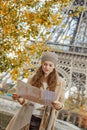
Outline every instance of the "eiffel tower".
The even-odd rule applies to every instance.
[[[65,79],[67,84],[66,87],[66,91],[70,92],[67,94],[70,95],[73,87],[73,89],[75,88],[83,94],[87,95],[87,0],[74,0],[74,2],[68,8],[64,9],[64,19],[60,26],[55,27],[52,29],[51,38],[47,43],[48,46],[52,46],[54,50],[58,55],[58,61],[57,68],[60,75]],[[14,107],[10,100],[9,102],[9,109],[8,109],[7,105],[5,107],[5,111],[15,111],[15,105]],[[7,123],[6,119],[7,118],[3,118],[3,121],[5,125],[4,127],[6,127]],[[7,100],[5,100],[1,105],[5,104],[8,104]],[[77,10],[80,10],[80,13],[77,15],[73,15],[76,14]],[[0,129],[2,130],[3,126],[1,122],[0,125]],[[1,116],[0,116],[2,119],[2,113],[0,113]],[[0,99],[0,103],[2,102]],[[6,117],[6,115],[4,116]],[[8,118],[8,115],[7,116]],[[9,117],[10,119],[10,116]]]
[[[64,10],[64,19],[60,26],[58,26],[54,28],[53,29],[50,37],[52,38],[47,42],[47,45],[53,47],[54,50],[57,54],[58,52],[58,63],[57,67],[58,71],[63,78],[65,78],[65,79],[67,83],[67,90],[69,90],[69,95],[71,94],[71,90],[75,88],[79,91],[84,95],[84,92],[87,96],[87,0],[75,0],[71,5],[71,6]],[[77,15],[73,15],[75,14],[79,11],[76,10],[80,10],[80,13]]]

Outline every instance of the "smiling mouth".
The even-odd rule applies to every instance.
[[[48,71],[50,70],[46,70],[44,71]]]
[[[50,71],[45,71],[45,73],[48,73]]]

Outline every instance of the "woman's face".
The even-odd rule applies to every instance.
[[[45,76],[47,76],[53,71],[54,67],[55,67],[53,62],[49,61],[46,61],[42,63],[42,69],[45,74]]]

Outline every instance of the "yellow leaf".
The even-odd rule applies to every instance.
[[[41,23],[42,21],[42,19],[38,18],[35,19],[36,23]]]
[[[9,1],[5,1],[3,7],[4,9],[5,7],[5,5],[6,7]]]

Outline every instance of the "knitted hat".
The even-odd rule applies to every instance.
[[[45,61],[50,61],[54,63],[56,66],[58,58],[58,57],[56,53],[52,52],[45,52],[42,57],[41,62],[43,63]]]

